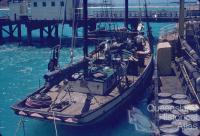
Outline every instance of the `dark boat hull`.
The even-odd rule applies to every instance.
[[[147,83],[148,85],[151,77],[152,77],[153,71],[153,58],[152,56],[149,63],[144,70],[144,72],[139,76],[138,80],[134,83],[126,90],[122,94],[115,98],[111,101],[102,106],[95,110],[85,114],[83,114],[78,117],[74,116],[68,118],[72,119],[72,121],[71,122],[63,120],[57,120],[58,123],[70,126],[86,126],[90,125],[95,124],[103,120],[106,120],[111,115],[115,112],[122,109],[125,109],[124,106],[128,105],[129,102],[132,101],[136,100],[140,95],[144,94],[145,87],[147,87]],[[21,110],[22,111],[28,113],[26,112],[29,112],[22,108],[20,108],[18,107],[18,103],[11,108],[15,111],[16,114],[24,116],[27,116],[31,118],[45,120],[53,121],[53,119],[36,118],[31,116],[19,114]],[[74,120],[78,120],[79,121],[74,121]],[[37,90],[36,94],[38,92]],[[133,97],[134,99],[134,100],[132,99]]]

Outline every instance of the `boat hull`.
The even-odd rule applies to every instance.
[[[149,63],[144,70],[144,71],[139,77],[136,81],[136,82],[129,86],[130,87],[126,90],[120,95],[104,105],[103,105],[97,109],[88,113],[80,115],[79,117],[74,116],[70,117],[66,120],[66,119],[61,120],[57,120],[55,119],[59,124],[70,126],[87,126],[91,125],[96,124],[103,121],[108,119],[113,115],[119,111],[120,113],[121,111],[127,109],[123,107],[126,107],[131,102],[132,104],[135,100],[135,103],[140,97],[138,96],[142,96],[145,92],[145,90],[149,83],[153,73],[153,58],[152,56],[149,62]],[[20,109],[16,106],[18,105],[15,105],[12,107],[16,114],[36,119],[50,121],[54,121],[54,118],[53,117],[49,119],[45,118],[36,117],[30,116],[26,114],[20,114],[20,111],[25,111],[24,109]]]

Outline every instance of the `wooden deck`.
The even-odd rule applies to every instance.
[[[112,100],[118,96],[122,93],[118,87],[117,85],[108,95],[91,95],[83,93],[76,92],[75,90],[73,91],[67,91],[67,85],[64,84],[62,80],[59,85],[53,86],[47,94],[48,95],[52,98],[52,101],[56,104],[63,102],[68,102],[71,104],[59,111],[55,107],[55,109],[51,107],[50,108],[46,108],[36,109],[40,111],[50,112],[54,111],[55,113],[69,115],[79,115],[85,113],[89,111],[92,111],[107,103]],[[127,76],[129,84],[130,85],[137,81],[139,74],[138,76],[128,75]],[[151,58],[149,55],[145,60],[145,66],[148,64],[151,59]],[[145,67],[141,67],[139,71],[142,72],[143,72]],[[124,83],[125,85],[125,78],[124,81],[123,80],[122,84]],[[123,87],[127,87],[129,86],[125,86]],[[126,89],[123,90],[126,91]]]

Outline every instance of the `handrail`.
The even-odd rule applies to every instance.
[[[91,18],[107,18],[109,17],[114,18],[118,17],[116,18],[124,18],[124,9],[114,9],[113,8],[112,13],[106,13],[106,14],[103,12],[99,10],[99,11],[97,10],[93,11],[89,11],[89,13],[88,17]],[[174,11],[160,10],[152,10],[148,12],[148,16],[152,18],[178,18],[179,14],[178,11]],[[129,16],[130,18],[133,17],[140,17],[140,13],[142,18],[146,17],[144,12],[143,10],[141,14],[139,11],[134,10],[130,10],[129,12]],[[80,8],[79,10],[80,12],[78,14],[79,17],[82,17],[82,13]]]

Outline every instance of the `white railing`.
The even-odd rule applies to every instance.
[[[115,10],[106,12],[100,11],[89,11],[88,14],[88,18],[123,18],[125,17],[125,13],[124,10],[120,9]],[[179,15],[178,11],[171,11],[161,10],[159,11],[153,10],[148,12],[148,17],[153,18],[178,18],[179,16]],[[147,17],[146,16],[144,11],[141,12],[141,13],[138,11],[129,11],[128,16],[129,14],[129,18],[139,18],[141,14],[142,19],[143,18]],[[77,15],[78,15],[78,18],[81,18],[82,16],[82,11],[80,10]]]

